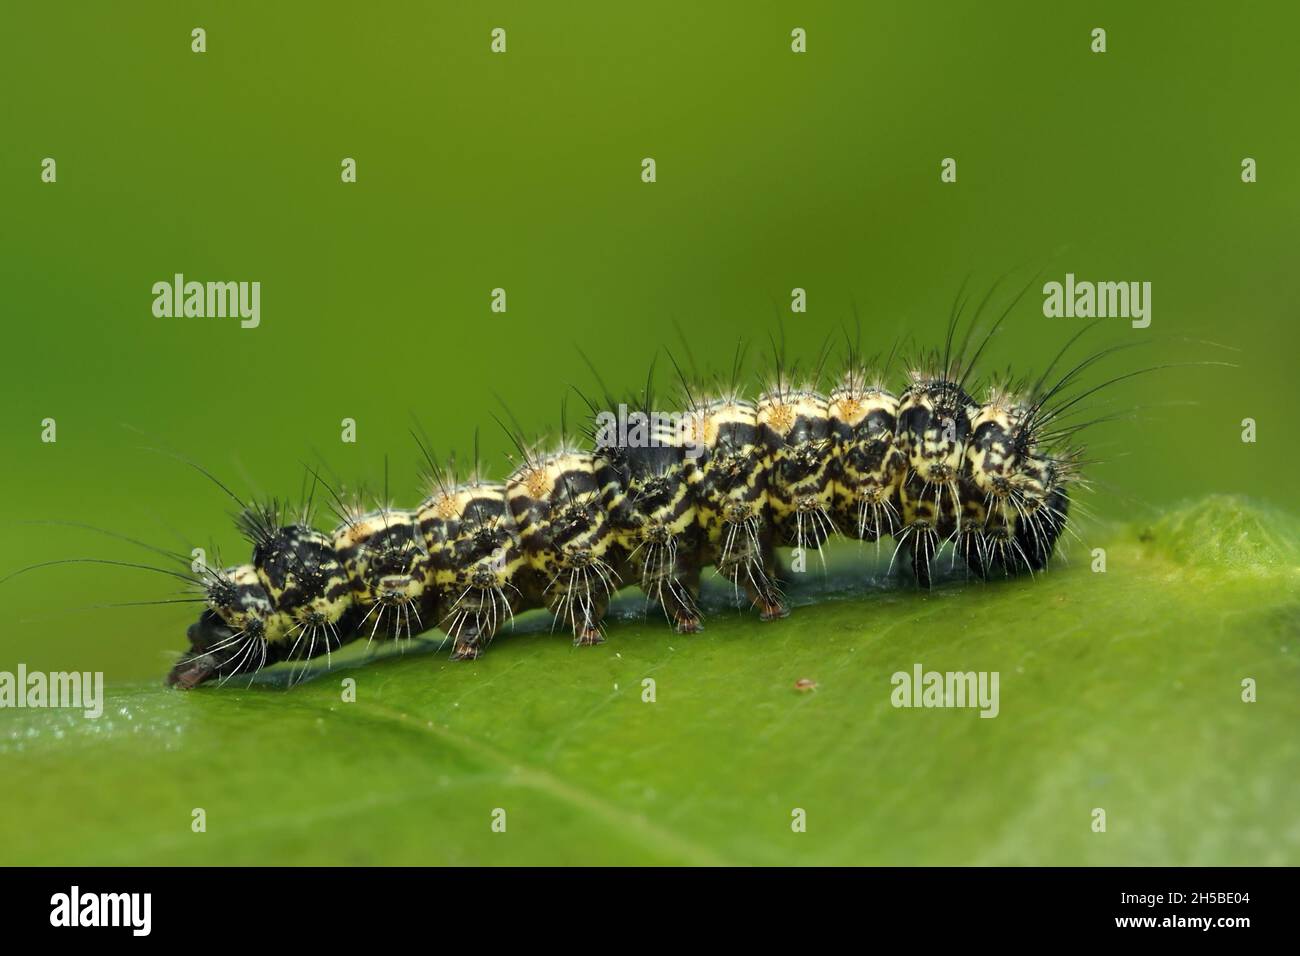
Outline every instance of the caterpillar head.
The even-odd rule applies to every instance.
[[[971,431],[970,416],[975,404],[958,384],[943,377],[913,371],[913,382],[900,397],[897,423],[900,448],[907,457],[907,464],[926,483],[946,484],[955,482],[961,473],[965,446]]]
[[[190,625],[187,632],[190,648],[176,663],[167,675],[166,684],[187,690],[220,676],[224,670],[232,667],[234,660],[232,650],[238,642],[235,632],[213,611],[209,609],[202,612],[198,621]]]

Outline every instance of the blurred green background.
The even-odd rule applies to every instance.
[[[91,523],[180,549],[217,543],[227,557],[243,555],[221,492],[154,446],[193,455],[245,494],[295,495],[316,452],[347,479],[380,482],[387,453],[399,503],[420,499],[409,416],[418,415],[440,452],[469,451],[475,426],[499,477],[508,440],[491,420],[498,394],[529,429],[554,426],[568,385],[592,386],[579,346],[617,389],[636,387],[656,349],[677,344],[672,322],[682,323],[701,364],[725,365],[741,337],[762,345],[781,311],[791,349],[808,357],[859,310],[868,347],[886,350],[900,333],[935,342],[963,278],[979,293],[1004,274],[1010,289],[1032,277],[1152,281],[1154,323],[1143,332],[1114,319],[1096,342],[1145,342],[1106,364],[1117,372],[1161,361],[1228,359],[1240,367],[1161,372],[1117,387],[1112,398],[1139,416],[1096,429],[1093,510],[1106,519],[1140,516],[1185,497],[1230,490],[1289,506],[1297,458],[1291,420],[1297,406],[1295,257],[1300,226],[1300,132],[1294,122],[1296,12],[1282,4],[1000,4],[566,3],[167,4],[8,4],[0,16],[0,289],[4,297],[1,571],[70,555],[138,559],[131,546],[76,529],[22,523],[44,519]],[[0,668],[103,669],[110,680],[160,679],[191,615],[185,606],[84,610],[100,602],[155,599],[172,591],[166,580],[131,570],[69,566],[35,572],[0,585]],[[261,281],[262,326],[243,331],[235,320],[153,318],[151,285],[180,272],[193,279]],[[1079,324],[1043,318],[1035,288],[991,348],[988,366],[1037,371]],[[808,289],[808,314],[789,315],[790,289]],[[1108,29],[1108,53],[1090,53],[1090,29]],[[1258,419],[1258,444],[1240,442],[1240,419]],[[942,158],[958,159],[958,183],[939,182]],[[358,160],[358,183],[340,183],[342,157]],[[489,52],[489,32],[507,28],[508,53]],[[508,313],[488,311],[493,287],[507,289]],[[1241,183],[1240,161],[1257,159],[1259,183]],[[58,160],[58,184],[39,181],[45,156]],[[356,445],[339,441],[344,416],[358,421]],[[40,443],[43,418],[57,419],[58,443]],[[190,30],[207,29],[207,53],[190,52]],[[793,27],[807,30],[808,53],[790,52]],[[641,183],[640,161],[655,158],[659,181]]]

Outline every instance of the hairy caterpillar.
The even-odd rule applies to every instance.
[[[885,371],[871,369],[851,342],[837,375],[825,376],[826,352],[806,377],[776,361],[774,373],[751,400],[742,393],[739,352],[729,379],[704,386],[678,369],[682,395],[673,414],[654,413],[650,385],[629,403],[594,404],[582,445],[566,439],[548,451],[526,442],[517,427],[508,428],[519,454],[504,481],[488,480],[475,462],[466,474],[441,464],[417,435],[428,466],[428,495],[412,509],[394,508],[385,496],[371,507],[314,477],[329,492],[335,526],[327,532],[313,525],[311,502],[292,515],[281,502],[246,503],[205,469],[195,465],[238,504],[238,527],[253,549],[248,564],[200,569],[193,575],[155,568],[191,582],[205,607],[188,631],[190,647],[170,671],[167,683],[187,688],[287,661],[305,663],[355,640],[404,642],[436,627],[446,635],[454,659],[476,659],[515,615],[540,607],[581,646],[602,643],[608,602],[620,588],[637,586],[680,634],[701,630],[700,581],[707,567],[770,622],[788,614],[777,550],[791,548],[803,559],[836,535],[871,542],[894,539],[891,561],[928,588],[943,547],[975,577],[1032,573],[1045,569],[1067,525],[1083,459],[1068,418],[1078,403],[1105,385],[1078,390],[1080,374],[1116,348],[1088,356],[1047,386],[1051,372],[1082,333],[1074,335],[1036,382],[993,379],[972,398],[971,371],[1009,307],[968,360],[966,341],[954,350],[955,309],[943,350],[912,361],[902,389],[890,389]],[[605,427],[615,406],[618,428]]]
[[[338,525],[327,535],[304,520],[284,524],[278,506],[241,505],[240,527],[255,546],[251,563],[206,573],[201,586],[207,606],[189,632],[191,649],[174,667],[167,682],[186,688],[283,660],[306,661],[356,639],[401,641],[436,626],[447,635],[454,659],[476,659],[515,614],[541,607],[580,645],[602,643],[608,602],[620,588],[637,585],[679,633],[702,628],[699,600],[702,571],[709,567],[768,621],[788,615],[776,553],[783,547],[815,552],[836,533],[865,541],[895,540],[894,563],[907,566],[919,585],[928,587],[939,551],[947,545],[973,576],[1013,575],[1045,569],[1070,516],[1071,488],[1080,481],[1081,451],[1068,442],[1077,427],[1053,427],[1061,415],[1095,388],[1066,400],[1061,397],[1087,367],[1111,350],[1094,355],[1045,388],[1050,369],[1032,385],[1004,380],[985,386],[982,403],[970,395],[967,382],[983,345],[969,360],[953,355],[954,316],[945,349],[913,364],[903,389],[895,392],[850,349],[828,390],[818,389],[821,367],[803,380],[781,366],[752,401],[743,396],[735,364],[730,381],[705,390],[680,373],[683,396],[676,416],[654,414],[648,384],[617,429],[595,427],[610,411],[593,404],[586,449],[568,440],[544,452],[510,429],[520,455],[504,481],[488,481],[475,466],[464,478],[438,464],[422,441],[432,491],[412,510],[346,504],[332,488]]]

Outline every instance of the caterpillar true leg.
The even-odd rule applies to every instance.
[[[688,557],[674,556],[672,576],[658,581],[657,598],[672,622],[676,632],[680,634],[695,634],[703,630],[702,616],[699,607],[699,599],[701,583],[701,572],[697,557],[693,554]]]

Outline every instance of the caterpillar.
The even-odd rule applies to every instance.
[[[702,630],[701,576],[708,567],[767,622],[789,615],[777,550],[817,554],[834,535],[870,542],[895,540],[890,566],[904,568],[921,588],[930,586],[943,547],[976,578],[1044,571],[1069,524],[1073,489],[1082,483],[1083,451],[1063,417],[1097,388],[1064,397],[1086,369],[1115,348],[1083,359],[1048,387],[1047,379],[1080,331],[1033,384],[1003,376],[985,383],[982,402],[971,397],[970,377],[984,345],[967,360],[965,341],[954,353],[955,309],[944,348],[912,361],[902,388],[891,391],[885,370],[862,361],[854,342],[824,391],[826,349],[811,375],[801,376],[778,358],[775,372],[750,400],[739,383],[740,350],[729,380],[703,386],[677,368],[682,400],[671,414],[652,411],[651,383],[628,403],[586,401],[592,413],[581,443],[564,437],[552,448],[527,443],[517,426],[506,426],[518,453],[504,480],[489,480],[476,458],[466,474],[439,464],[425,441],[415,436],[426,461],[427,498],[411,509],[394,508],[385,498],[368,508],[313,475],[329,491],[337,524],[329,533],[315,528],[308,508],[290,520],[281,503],[248,504],[220,485],[239,505],[237,524],[253,547],[250,563],[202,572],[196,584],[206,607],[188,630],[189,649],[170,671],[166,683],[186,689],[285,661],[306,662],[356,640],[403,642],[435,627],[442,631],[456,661],[477,659],[515,615],[541,607],[580,646],[603,643],[609,601],[622,587],[637,586],[679,634]]]
[[[119,534],[107,533],[175,560],[177,569],[96,558],[55,560],[21,569],[82,562],[144,568],[187,582],[187,597],[130,604],[199,603],[203,609],[187,630],[188,648],[170,669],[165,683],[185,690],[290,661],[292,684],[309,662],[359,640],[405,646],[429,631],[440,630],[454,660],[475,660],[517,615],[541,608],[579,647],[603,643],[610,600],[622,589],[636,586],[678,634],[702,631],[701,584],[707,568],[766,623],[790,614],[780,553],[787,549],[802,563],[834,537],[895,544],[888,564],[923,588],[932,586],[945,548],[970,578],[1031,576],[1047,569],[1078,508],[1075,491],[1088,486],[1079,431],[1109,417],[1078,421],[1083,401],[1120,380],[1173,365],[1155,365],[1085,386],[1085,372],[1129,344],[1100,349],[1052,376],[1093,322],[1071,336],[1036,380],[993,374],[976,386],[972,377],[985,348],[1020,297],[1015,298],[972,351],[973,318],[961,343],[954,342],[964,305],[958,296],[942,348],[914,355],[897,385],[890,387],[896,348],[881,362],[863,360],[857,339],[847,337],[834,374],[825,345],[807,375],[784,362],[784,343],[773,342],[773,371],[748,398],[742,376],[744,349],[738,348],[728,377],[688,374],[673,360],[680,394],[672,412],[655,411],[653,363],[644,388],[621,403],[603,385],[600,403],[579,392],[590,412],[577,440],[569,435],[562,405],[560,439],[551,445],[527,441],[522,427],[498,420],[516,448],[506,477],[493,481],[482,468],[476,442],[470,468],[441,463],[422,434],[411,432],[424,459],[425,499],[401,509],[389,501],[386,463],[383,495],[348,494],[311,468],[300,508],[275,500],[246,502],[204,466],[184,458],[236,503],[235,525],[253,549],[246,564],[210,566]],[[317,527],[319,488],[328,494],[332,528]]]

